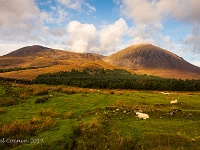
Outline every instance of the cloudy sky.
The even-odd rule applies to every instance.
[[[76,52],[82,52],[97,53],[105,55],[111,54],[121,49],[134,44],[149,43],[168,50],[182,57],[186,60],[200,67],[200,0],[0,0],[0,56],[22,47],[30,45],[40,45]]]

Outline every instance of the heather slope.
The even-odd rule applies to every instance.
[[[132,46],[124,49],[105,58],[104,60],[114,65],[131,68],[134,69],[157,69],[176,70],[186,72],[200,73],[200,68],[191,64],[180,57],[168,51],[152,45],[148,44],[144,45],[142,45]]]

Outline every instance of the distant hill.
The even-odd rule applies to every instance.
[[[9,72],[0,73],[0,76],[3,77],[24,79],[32,79],[36,77],[40,74],[51,72],[67,71],[71,71],[73,69],[79,70],[83,70],[85,68],[89,68],[93,69],[98,68],[112,69],[121,68],[121,67],[114,66],[110,64],[105,62],[101,59],[105,56],[103,56],[99,54],[85,53],[77,53],[66,51],[54,49],[49,48],[37,45],[32,45],[34,46],[28,46],[14,51],[6,55],[2,56],[0,56],[0,69],[5,69],[9,70],[9,68],[22,68],[37,67],[37,69],[31,69],[21,70]]]
[[[70,52],[66,51],[53,49],[45,47],[38,45],[32,45],[34,46],[29,46],[21,48],[10,53],[4,56],[7,57],[40,57],[51,58],[59,60],[71,60],[79,58],[85,58],[93,60],[95,59],[99,59],[103,56],[102,55],[96,54],[92,54],[88,53],[86,54]]]
[[[113,54],[109,56],[105,56],[97,54],[83,53],[77,53],[49,48],[38,45],[28,46],[14,51],[4,56],[0,56],[0,69],[15,68],[19,68],[36,67],[39,69],[31,69],[0,73],[0,77],[19,78],[32,79],[36,77],[40,74],[51,72],[68,71],[74,69],[78,70],[82,70],[85,68],[89,68],[93,69],[97,68],[112,69],[124,69],[137,74],[144,74],[157,76],[171,78],[194,79],[200,79],[200,68],[191,64],[180,57],[168,51],[152,45],[148,44],[141,45],[137,45],[128,47]]]
[[[42,52],[48,50],[49,48],[38,45],[32,45],[34,46],[29,46],[21,48],[10,53],[4,56],[9,57],[25,57],[34,55],[40,52]]]
[[[147,45],[142,45],[132,46],[124,49],[105,58],[104,59],[105,61],[117,66],[126,67],[133,69],[159,69],[174,70],[192,72],[196,73],[200,73],[200,68],[189,63],[182,58],[168,51],[152,45],[150,44],[145,44]]]

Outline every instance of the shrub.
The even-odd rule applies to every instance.
[[[15,99],[10,97],[6,97],[8,98],[4,98],[4,99],[0,101],[0,106],[4,106],[2,107],[6,106],[10,106],[18,104],[18,100]]]
[[[35,103],[43,103],[47,101],[48,99],[48,97],[42,97],[44,98],[39,98],[35,100]]]
[[[4,114],[5,112],[4,108],[0,107],[0,114]]]
[[[36,90],[34,93],[35,96],[39,96],[46,95],[49,93],[48,90],[49,89],[42,89],[44,90],[39,89],[41,90]]]

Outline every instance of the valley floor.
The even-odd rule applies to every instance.
[[[0,150],[6,149],[25,150],[33,149],[42,150],[52,150],[69,149],[88,150],[92,149],[101,150],[128,150],[132,149],[139,150],[174,150],[178,149],[189,150],[196,150],[200,149],[200,92],[171,92],[168,94],[162,94],[161,91],[145,91],[123,90],[89,89],[61,86],[31,85],[26,85],[1,83],[0,88]],[[135,116],[135,110],[141,110],[149,115],[150,119],[142,120]],[[178,99],[177,104],[170,104],[170,101]]]

